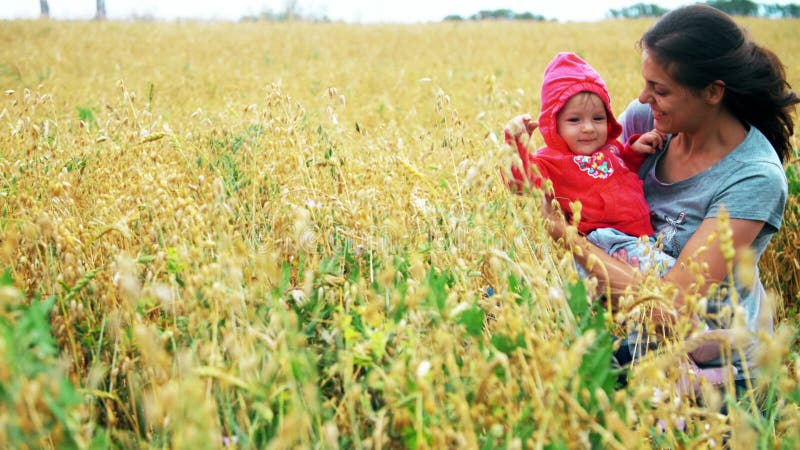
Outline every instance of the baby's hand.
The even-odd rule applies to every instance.
[[[636,141],[631,144],[631,148],[637,153],[644,154],[652,154],[661,149],[666,141],[666,135],[663,133],[653,129],[652,131],[642,134]]]
[[[523,114],[515,117],[508,122],[504,128],[505,142],[510,145],[516,148],[522,147],[527,149],[527,141],[538,126],[538,122],[532,119],[532,117],[528,114]]]

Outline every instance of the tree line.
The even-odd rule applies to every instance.
[[[509,9],[498,9],[496,10],[482,10],[477,13],[465,18],[459,15],[449,15],[444,18],[444,21],[481,20],[530,20],[543,21],[547,20],[544,16],[535,14],[529,12],[517,13]]]
[[[795,18],[800,17],[800,5],[792,3],[783,5],[774,3],[770,4],[762,4],[747,0],[711,0],[704,3],[732,15],[739,16],[768,17],[773,18]],[[548,20],[544,16],[527,12],[517,13],[508,9],[498,9],[496,10],[483,10],[466,18],[458,15],[448,15],[442,20],[447,21],[478,20],[532,20],[543,21]],[[611,18],[625,18],[656,17],[666,14],[669,10],[657,4],[649,3],[638,3],[619,9],[610,9],[606,15]]]
[[[758,3],[748,0],[710,0],[705,3],[731,15],[778,18],[795,18],[800,17],[800,4],[787,4],[783,5],[775,3],[765,4]],[[494,10],[482,10],[466,18],[459,15],[448,15],[442,20],[446,21],[513,20],[542,21],[549,20],[541,15],[528,12],[517,13],[509,9],[498,9]],[[606,15],[611,18],[623,18],[656,17],[663,15],[670,10],[653,3],[637,3],[620,9],[610,9]],[[298,0],[286,0],[286,10],[279,14],[264,13],[260,16],[246,19],[257,20],[294,20],[303,18],[299,15]],[[106,17],[106,5],[105,0],[96,0],[96,19],[103,21]],[[40,10],[42,18],[49,18],[49,0],[40,0]]]
[[[710,6],[714,7],[731,15],[740,16],[765,17],[776,18],[795,18],[800,17],[800,5],[792,3],[783,5],[779,4],[762,4],[747,0],[711,0],[704,3]],[[608,16],[614,18],[656,17],[666,14],[668,10],[656,4],[637,3],[621,9],[613,9],[609,10]]]

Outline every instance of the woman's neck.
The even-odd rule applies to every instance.
[[[706,170],[725,157],[732,151],[745,139],[747,132],[744,125],[733,115],[725,111],[705,118],[701,127],[695,130],[679,132],[671,141],[667,152],[658,168],[658,178],[665,182],[677,182],[694,176]]]

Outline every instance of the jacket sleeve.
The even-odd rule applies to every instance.
[[[631,146],[642,134],[632,134],[622,147],[623,149],[621,155],[620,155],[627,167],[633,172],[637,172],[645,160],[649,155],[635,152]]]
[[[511,190],[517,194],[523,194],[529,192],[533,188],[540,188],[544,177],[543,168],[537,162],[536,156],[530,153],[523,142],[519,138],[515,139],[507,130],[505,133],[505,140],[507,144],[516,149],[522,162],[522,168],[512,164],[511,170],[511,177],[509,180],[503,173],[503,178],[506,184]]]

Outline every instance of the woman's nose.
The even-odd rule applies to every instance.
[[[640,92],[638,99],[640,103],[645,104],[650,103],[651,95],[648,88],[644,87]]]

